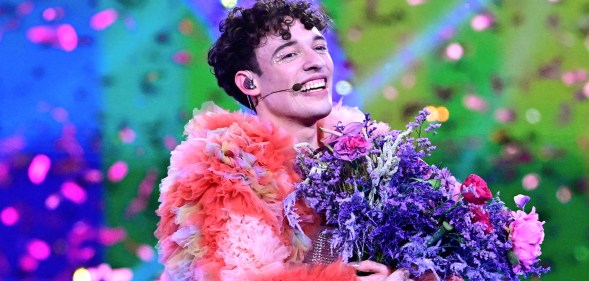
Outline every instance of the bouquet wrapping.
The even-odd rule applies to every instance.
[[[299,197],[322,216],[331,232],[331,248],[347,261],[373,260],[395,268],[407,268],[415,277],[430,272],[440,279],[459,276],[469,280],[514,280],[531,275],[539,275],[549,270],[539,265],[540,245],[545,237],[542,224],[534,207],[528,214],[522,210],[530,197],[521,195],[516,197],[516,203],[521,210],[510,211],[500,199],[498,194],[494,197],[483,179],[473,174],[466,178],[463,183],[458,182],[448,169],[429,164],[424,160],[435,148],[427,137],[421,137],[422,132],[434,133],[440,124],[431,124],[425,128],[428,111],[422,110],[414,121],[407,125],[405,130],[389,130],[387,126],[373,121],[366,115],[363,122],[338,122],[331,128],[324,128],[328,135],[324,142],[326,146],[314,151],[304,144],[297,145],[297,165],[304,180],[296,186],[296,190],[285,201],[285,210],[287,218],[293,227],[298,228],[298,218],[293,204]]]

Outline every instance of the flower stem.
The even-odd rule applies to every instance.
[[[445,220],[442,224],[442,225],[434,235],[428,240],[427,245],[430,246],[435,244],[448,232],[454,229],[454,227],[447,222]]]

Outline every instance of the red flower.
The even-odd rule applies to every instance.
[[[486,226],[485,233],[489,233],[493,231],[493,227],[490,221],[490,218],[488,213],[481,209],[475,206],[474,206],[470,208],[470,210],[474,216],[471,220],[474,223],[479,222]]]
[[[486,182],[481,178],[474,174],[470,174],[463,183],[461,189],[463,193],[464,199],[466,202],[481,205],[485,204],[489,200],[493,198],[491,192],[487,186]],[[472,192],[473,191],[466,191],[467,187],[470,187],[470,190],[472,190],[473,187],[476,194]]]

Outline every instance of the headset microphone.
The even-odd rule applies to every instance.
[[[292,88],[293,91],[300,91],[302,88],[302,84],[298,83],[295,83]]]
[[[256,105],[262,100],[274,93],[290,91],[291,92],[297,92],[301,90],[303,86],[301,83],[296,83],[289,89],[285,89],[272,92],[261,97],[257,100]]]

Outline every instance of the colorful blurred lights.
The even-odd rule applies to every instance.
[[[432,106],[428,106],[424,108],[430,112],[430,114],[425,119],[429,122],[446,122],[449,118],[449,111],[446,107],[442,106],[438,107]]]
[[[5,207],[0,214],[0,219],[4,225],[9,226],[11,226],[17,223],[19,219],[19,214],[17,210],[13,207]]]
[[[60,19],[64,16],[64,13],[63,8],[59,7],[54,7],[56,8],[51,7],[53,8],[48,8],[43,11],[42,15],[43,19],[49,22],[54,21]]]
[[[19,263],[20,266],[22,270],[29,272],[31,272],[36,270],[38,266],[38,261],[31,257],[26,255],[22,257],[21,256]]]
[[[58,195],[54,194],[51,195],[46,198],[45,203],[45,205],[47,209],[51,210],[55,210],[59,205],[61,201],[60,197]]]
[[[501,123],[505,123],[512,122],[516,120],[516,115],[514,111],[506,108],[500,108],[496,110],[495,115],[495,119]]]
[[[57,34],[59,45],[62,49],[69,52],[74,50],[77,46],[78,42],[78,39],[77,34],[75,30],[72,26],[68,24],[63,24],[65,25],[60,25],[57,29]]]
[[[187,65],[191,63],[192,61],[192,56],[190,52],[188,51],[186,51],[182,50],[184,51],[179,51],[174,54],[173,57],[173,61],[178,64],[181,65]]]
[[[136,138],[136,134],[134,130],[128,127],[123,127],[119,132],[119,137],[122,142],[126,143],[130,143],[134,142],[135,138]]]
[[[464,97],[463,102],[464,106],[470,110],[481,112],[485,111],[488,107],[488,103],[481,97],[473,94],[469,94]]]
[[[540,177],[538,174],[534,173],[530,173],[530,174],[525,175],[522,180],[522,184],[524,189],[529,190],[536,190],[540,183]]]
[[[44,181],[51,166],[51,161],[49,157],[43,154],[38,154],[40,155],[35,156],[31,162],[29,166],[28,173],[29,178],[31,182],[37,185],[41,184]]]
[[[18,14],[22,16],[30,14],[33,10],[34,8],[34,4],[31,3],[31,1],[25,1],[18,4],[17,9]]]
[[[81,187],[77,184],[73,182],[66,182],[62,184],[61,188],[61,192],[64,197],[69,200],[77,204],[82,204],[86,201],[87,197],[86,191]]]
[[[49,246],[46,242],[41,240],[36,239],[28,243],[27,248],[28,252],[31,257],[39,261],[41,261],[47,259],[51,254],[51,250]]]
[[[108,169],[107,176],[110,181],[114,182],[118,182],[124,179],[128,172],[128,167],[126,163],[122,161],[117,161]]]
[[[491,15],[486,13],[482,13],[482,14],[477,15],[472,19],[471,23],[471,27],[476,31],[482,31],[487,29],[492,26],[493,22],[494,24],[494,19]]]
[[[420,5],[425,3],[425,0],[407,0],[407,3],[412,6],[415,6]]]
[[[236,6],[237,4],[237,0],[221,0],[221,4],[227,9],[230,9]]]
[[[394,87],[390,86],[386,86],[383,91],[383,95],[386,99],[390,101],[395,100],[398,96],[398,90]]]
[[[336,91],[339,95],[346,96],[350,94],[352,90],[352,86],[350,82],[343,80],[336,82]]]
[[[91,275],[89,271],[85,268],[79,268],[74,272],[73,276],[72,281],[92,281]]]
[[[117,19],[118,18],[118,14],[116,10],[111,8],[104,10],[97,13],[91,18],[90,23],[91,28],[98,31],[103,30],[107,28],[113,24]]]
[[[541,114],[538,110],[534,108],[531,108],[527,110],[525,114],[526,118],[527,121],[531,124],[535,124],[541,121]]]
[[[142,261],[147,262],[151,261],[154,259],[155,255],[154,249],[150,246],[145,244],[141,244],[137,249],[136,253],[137,255]]]
[[[445,54],[448,59],[454,61],[456,61],[462,58],[464,51],[463,47],[458,43],[452,43],[446,47]]]
[[[556,196],[559,201],[560,202],[564,204],[568,203],[572,198],[572,193],[569,187],[565,186],[561,186],[557,191]]]

